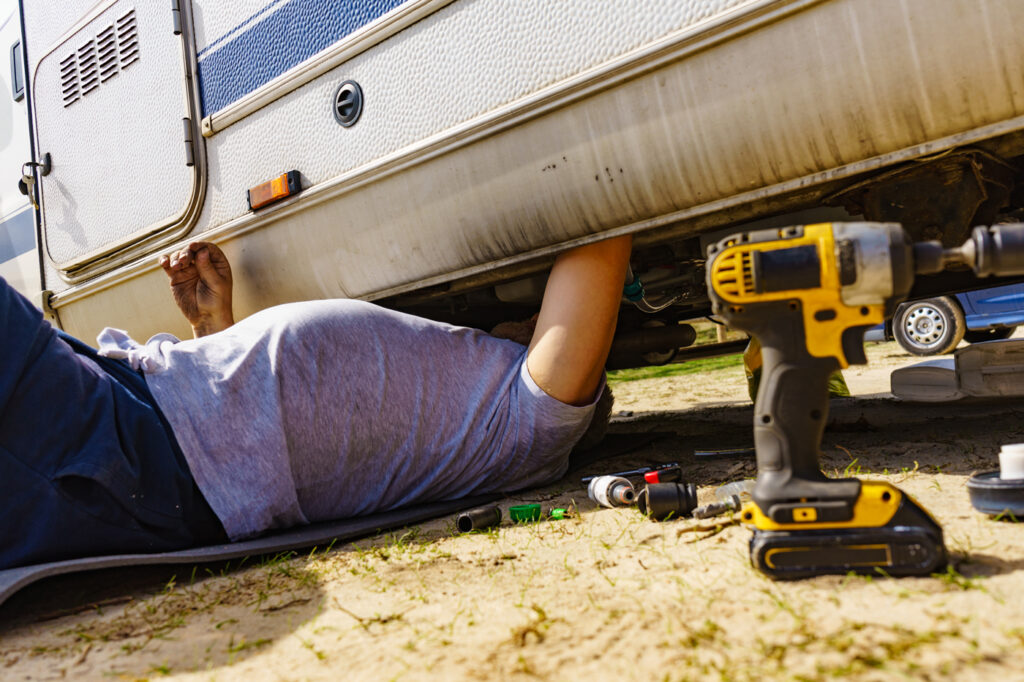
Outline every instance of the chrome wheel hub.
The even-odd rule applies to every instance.
[[[941,338],[945,331],[945,319],[939,311],[929,306],[919,306],[911,310],[904,320],[905,330],[908,337],[921,346],[930,346],[936,344]]]

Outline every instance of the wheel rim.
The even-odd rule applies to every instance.
[[[924,348],[928,348],[938,345],[941,341],[946,331],[946,320],[940,311],[930,306],[917,306],[908,312],[904,319],[904,326],[907,337],[916,345]]]

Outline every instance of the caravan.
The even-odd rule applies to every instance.
[[[10,198],[17,176],[6,179],[2,196],[7,242],[0,238],[5,278],[13,267],[55,324],[88,340],[104,325],[122,326],[138,338],[159,331],[187,332],[167,294],[155,256],[196,238],[216,241],[238,270],[236,306],[242,316],[276,303],[313,298],[358,297],[429,316],[484,327],[522,314],[538,299],[540,274],[561,249],[618,234],[636,234],[635,266],[651,298],[670,303],[654,319],[666,327],[708,313],[703,246],[723,230],[851,216],[902,222],[915,237],[961,242],[969,229],[1021,207],[1019,158],[1024,157],[1024,45],[1015,32],[1024,22],[1024,4],[1016,0],[489,0],[174,0],[171,4],[130,0],[21,0],[32,149],[16,149],[16,132],[5,151],[21,152],[38,205],[38,250],[24,253],[26,228],[10,226],[19,197]],[[693,336],[643,333],[653,319],[624,311],[619,334],[633,337],[637,358],[672,349]],[[928,294],[952,289],[959,281],[935,279]]]
[[[38,255],[36,251],[35,219],[28,198],[19,192],[17,182],[22,163],[31,159],[25,91],[25,76],[21,37],[21,24],[17,2],[0,3],[0,46],[6,59],[0,66],[0,166],[6,174],[0,185],[0,275],[16,289],[29,296],[38,295],[40,284]]]

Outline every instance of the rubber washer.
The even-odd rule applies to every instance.
[[[539,521],[541,514],[541,508],[540,504],[523,504],[509,507],[509,516],[511,521],[519,523],[532,522]]]
[[[1001,479],[999,470],[976,474],[969,479],[966,485],[972,505],[979,511],[991,515],[1003,515],[1010,514],[1020,520],[1024,520],[1024,479]]]

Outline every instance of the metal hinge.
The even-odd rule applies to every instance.
[[[180,4],[180,0],[171,0],[172,11],[173,29],[174,35],[181,35],[182,31],[182,25]]]
[[[186,162],[186,166],[191,167],[194,165],[194,146],[192,126],[190,118],[182,118],[183,122]]]
[[[42,311],[45,318],[53,324],[59,327],[59,317],[56,310],[51,306],[51,300],[54,292],[50,290],[43,290],[38,293],[34,302]]]

